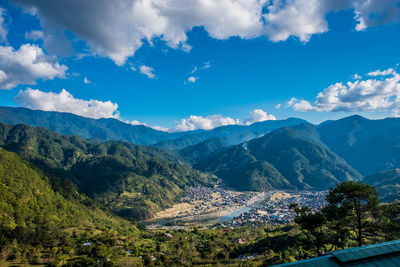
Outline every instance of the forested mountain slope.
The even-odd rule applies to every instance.
[[[212,155],[197,163],[193,166],[202,170],[212,172],[222,178],[227,185],[240,189],[262,191],[274,188],[321,189],[327,189],[341,181],[362,179],[360,174],[334,153],[319,140],[318,133],[314,126],[307,124],[303,125],[278,129],[264,136],[239,145],[234,146]]]
[[[92,229],[101,229],[105,227],[117,227],[128,223],[104,211],[94,202],[87,197],[78,193],[72,183],[47,174],[37,168],[30,163],[22,160],[17,154],[0,149],[0,218],[1,234],[12,234],[13,231],[25,231],[29,238],[29,232],[39,234],[38,231],[44,233],[48,230],[57,231],[63,228],[73,227],[77,229],[81,228]],[[134,225],[130,228],[134,230]]]
[[[318,131],[323,142],[334,152],[345,159],[353,167],[362,174],[366,176],[389,169],[400,168],[400,118],[389,118],[378,120],[372,120],[356,115],[348,117],[335,121],[329,121],[318,126]]]
[[[400,169],[394,169],[381,172],[375,174],[364,178],[363,182],[367,184],[373,185],[378,191],[380,195],[381,200],[385,202],[391,202],[397,199],[400,200]]]
[[[32,127],[25,125],[18,125],[12,126],[0,123],[0,146],[7,150],[12,151],[46,171],[63,178],[67,178],[76,183],[81,192],[112,209],[115,213],[128,218],[142,219],[150,217],[156,211],[170,206],[178,201],[183,190],[189,186],[201,184],[206,185],[216,180],[215,176],[196,171],[178,161],[167,153],[155,148],[114,141],[100,143],[86,140],[75,136],[63,136],[43,128]]]

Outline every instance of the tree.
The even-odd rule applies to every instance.
[[[340,230],[340,235],[348,234],[348,238],[354,232],[358,246],[362,246],[365,238],[376,234],[380,228],[379,223],[383,221],[383,217],[379,205],[380,203],[376,189],[373,186],[364,184],[360,182],[349,181],[338,184],[336,188],[330,190],[330,191],[326,198],[328,205],[321,211],[326,217],[328,222],[332,225],[334,229]]]
[[[321,254],[323,246],[329,242],[329,238],[328,234],[326,230],[326,219],[325,215],[321,212],[314,212],[308,207],[299,207],[297,203],[292,203],[289,208],[293,209],[296,213],[295,222],[303,229],[307,231],[311,234],[312,238],[308,240],[311,245],[315,247],[317,251],[317,254]]]

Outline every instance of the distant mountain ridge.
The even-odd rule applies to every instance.
[[[303,124],[297,126],[281,128],[265,135],[242,144],[230,147],[205,158],[194,164],[195,168],[213,173],[220,177],[229,186],[244,190],[266,191],[274,188],[285,189],[327,189],[339,182],[349,180],[361,180],[361,175],[320,141],[316,126],[309,124]]]
[[[358,115],[356,115],[337,120],[323,123],[318,126],[318,132],[323,142],[333,151],[342,157],[352,166],[365,176],[390,169],[400,168],[400,118],[388,118],[376,120],[371,120]]]
[[[141,125],[131,125],[120,121],[116,119],[94,119],[80,116],[69,113],[65,113],[50,111],[32,110],[25,108],[0,107],[0,122],[13,125],[18,124],[25,124],[36,127],[44,127],[52,131],[65,135],[75,135],[86,139],[117,140],[131,142],[137,144],[150,145],[161,141],[179,137],[182,133],[169,133],[152,129],[152,128]]]
[[[269,120],[255,123],[248,125],[230,125],[218,127],[207,131],[200,131],[188,132],[178,138],[159,142],[154,146],[169,150],[175,150],[198,144],[204,141],[215,138],[222,138],[227,146],[234,145],[260,137],[269,132],[283,127],[293,126],[308,122],[304,120],[296,118],[289,118],[284,120]]]
[[[65,135],[75,135],[86,139],[113,140],[124,141],[142,145],[154,145],[164,149],[171,150],[179,149],[196,144],[211,138],[216,138],[220,137],[225,138],[228,145],[237,144],[262,135],[270,131],[281,127],[294,125],[306,122],[300,119],[292,118],[285,120],[267,121],[255,123],[248,126],[231,125],[223,126],[210,130],[200,130],[185,132],[179,132],[173,133],[161,131],[142,125],[133,125],[125,123],[116,119],[94,119],[80,116],[69,113],[51,111],[31,110],[26,108],[0,107],[0,122],[13,125],[18,124],[25,124],[36,127],[44,127],[50,130]]]

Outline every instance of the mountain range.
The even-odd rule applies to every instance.
[[[328,189],[340,181],[359,180],[363,177],[340,157],[334,153],[318,139],[317,128],[310,124],[303,124],[298,126],[281,128],[256,139],[222,150],[207,157],[194,164],[195,168],[213,173],[222,178],[227,185],[244,190],[264,191],[276,188],[283,189]]]
[[[286,120],[274,120],[255,123],[248,126],[231,125],[223,126],[210,130],[199,130],[187,132],[182,132],[172,133],[156,130],[143,125],[132,125],[113,118],[103,119],[93,119],[75,115],[73,114],[50,111],[32,110],[25,108],[0,107],[0,122],[13,125],[18,124],[26,124],[32,126],[44,127],[48,129],[64,135],[75,135],[86,139],[113,140],[124,141],[142,145],[154,145],[164,149],[171,150],[182,148],[199,143],[208,139],[220,137],[226,138],[228,144],[231,145],[240,143],[262,135],[270,131],[281,127],[295,125],[306,122],[302,119],[290,118]]]
[[[220,127],[210,130],[199,130],[187,132],[173,133],[158,131],[142,125],[131,125],[115,119],[91,119],[66,113],[37,111],[22,108],[0,107],[0,122],[7,123],[0,126],[1,146],[7,150],[16,152],[24,159],[28,160],[40,168],[57,176],[68,179],[77,185],[78,190],[110,208],[120,215],[131,218],[147,218],[159,210],[169,206],[178,201],[180,195],[186,187],[195,184],[209,184],[216,181],[214,174],[230,187],[242,190],[268,190],[273,188],[288,189],[326,189],[340,181],[349,180],[361,180],[363,176],[368,176],[400,167],[400,118],[372,120],[357,115],[313,125],[301,119],[293,118],[281,120],[259,122],[246,126],[233,125]],[[27,125],[46,127],[42,128],[27,127]]]

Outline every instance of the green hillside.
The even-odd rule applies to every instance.
[[[285,189],[295,188],[300,189],[328,189],[340,181],[355,180],[361,179],[360,174],[351,167],[341,158],[329,150],[318,138],[318,134],[314,126],[306,124],[298,126],[278,129],[260,138],[254,139],[246,143],[228,148],[218,153],[212,155],[194,165],[196,168],[214,173],[223,179],[227,185],[240,189],[262,191],[274,188]]]
[[[178,161],[167,153],[155,148],[114,141],[101,143],[90,141],[74,136],[63,136],[43,128],[37,128],[24,125],[13,126],[0,124],[0,146],[7,150],[15,152],[25,159],[31,162],[40,168],[59,177],[67,178],[76,183],[80,192],[84,193],[95,200],[107,206],[117,214],[127,218],[140,219],[151,217],[156,211],[170,206],[178,201],[183,190],[189,186],[201,184],[206,185],[215,180],[216,177],[194,170]]]
[[[188,163],[193,164],[211,155],[212,154],[222,150],[229,146],[224,138],[212,138],[195,145],[189,146],[182,149],[176,151],[176,153],[186,160]]]
[[[85,196],[78,193],[72,185],[67,189],[63,187],[69,183],[60,179],[46,174],[29,163],[24,161],[17,154],[0,149],[0,224],[3,234],[6,232],[10,233],[14,230],[26,229],[26,231],[35,231],[42,226],[49,229],[61,229],[70,227],[87,229],[94,228],[100,229],[111,226],[118,230],[118,225],[124,224],[123,221],[105,212],[95,203]]]
[[[371,185],[375,186],[379,193],[380,197],[383,202],[391,202],[395,200],[400,200],[400,169],[387,170],[389,171],[380,172],[370,176],[364,178],[363,182]]]

